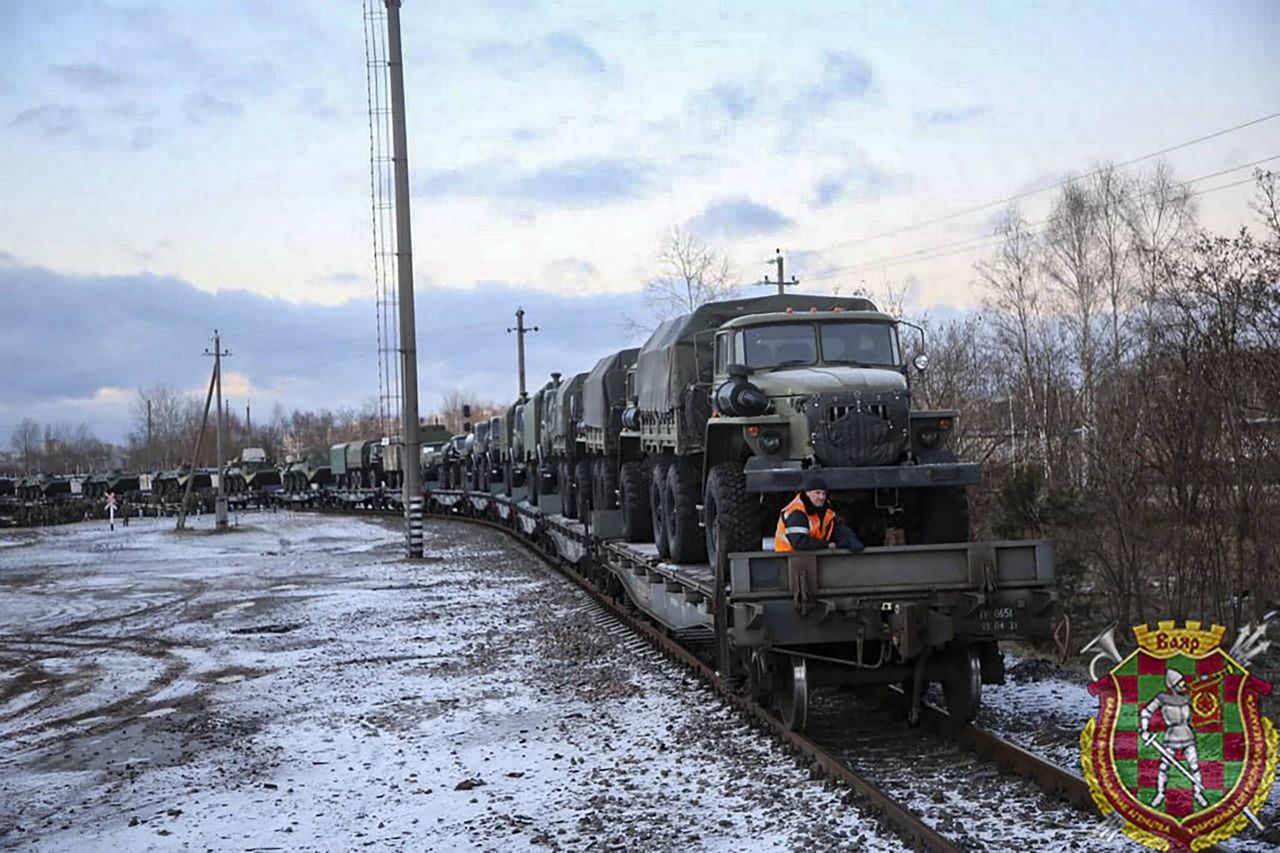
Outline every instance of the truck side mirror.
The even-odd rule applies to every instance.
[[[462,409],[462,415],[464,419],[469,419],[472,415],[472,407],[468,404],[463,404]]]
[[[926,370],[929,361],[928,356],[922,353],[915,356],[912,363],[917,372],[922,373]]]

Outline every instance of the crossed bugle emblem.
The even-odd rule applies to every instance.
[[[1100,700],[1098,711],[1081,732],[1081,765],[1093,799],[1111,826],[1149,848],[1174,851],[1201,850],[1232,837],[1249,826],[1264,830],[1258,815],[1269,797],[1276,772],[1280,735],[1259,710],[1259,698],[1271,693],[1272,685],[1249,674],[1245,665],[1269,645],[1263,638],[1266,624],[1245,630],[1229,653],[1220,648],[1226,629],[1216,624],[1204,630],[1200,622],[1190,621],[1180,628],[1172,621],[1161,621],[1155,631],[1144,625],[1133,628],[1138,648],[1124,657],[1115,646],[1113,626],[1083,649],[1097,652],[1091,663],[1089,692]],[[1115,665],[1100,677],[1094,667],[1106,658]]]

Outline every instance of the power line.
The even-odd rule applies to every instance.
[[[1015,201],[1090,178],[1110,168],[1121,169],[1272,120],[1280,117],[1280,111],[1219,130],[1118,163],[1100,167],[1081,176],[1052,183],[1011,195],[1003,198],[908,225],[901,226],[871,235],[834,244],[820,251],[827,252],[837,249],[866,243],[958,218]]]
[[[864,263],[834,267],[809,276],[810,280],[823,281],[851,271],[871,272],[898,265],[905,262],[929,260],[967,252],[997,244],[1001,238],[997,235],[983,235],[923,248],[870,260]],[[1280,155],[1274,155],[1197,177],[1178,183],[1184,187],[1189,187],[1193,184],[1280,159]],[[1250,177],[1224,185],[1189,193],[1193,197],[1228,189],[1252,182],[1254,178]],[[1034,229],[1048,223],[1046,218],[1030,224],[1029,228]]]

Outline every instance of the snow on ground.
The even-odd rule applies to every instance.
[[[454,524],[427,525],[427,560],[412,565],[400,559],[402,534],[377,520],[282,513],[243,514],[239,531],[213,535],[206,516],[187,534],[174,533],[171,520],[140,520],[111,534],[101,522],[9,535],[0,551],[0,783],[0,845],[36,850],[273,849],[827,849],[898,850],[902,845],[804,772],[706,692],[646,650],[604,628],[586,598],[500,534]]]

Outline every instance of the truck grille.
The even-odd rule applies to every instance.
[[[900,459],[905,447],[906,400],[895,395],[888,399],[878,394],[871,398],[826,400],[810,409],[814,459],[823,466],[872,466],[893,464]]]

